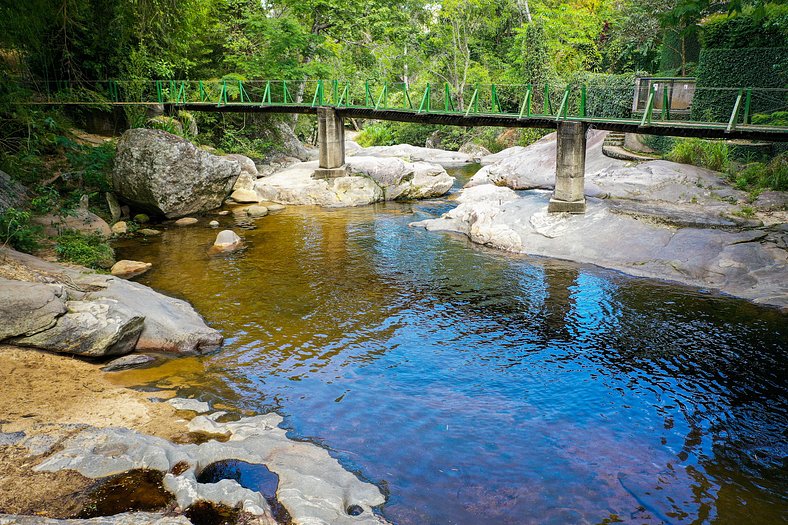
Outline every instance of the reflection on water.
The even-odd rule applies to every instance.
[[[211,257],[206,252],[217,232],[201,226],[166,230],[161,238],[117,248],[121,257],[154,262],[154,269],[139,280],[167,293],[188,298],[228,340],[224,350],[210,357],[175,359],[153,369],[116,373],[119,382],[171,388],[240,410],[281,412],[294,435],[322,443],[347,466],[389,491],[383,515],[399,524],[560,523],[784,523],[788,512],[785,496],[788,416],[785,315],[739,301],[627,277],[592,267],[511,256],[476,247],[460,238],[407,228],[407,223],[445,210],[450,204],[442,200],[411,204],[386,204],[346,210],[290,208],[257,221],[255,229],[240,231],[248,248],[235,254]],[[232,217],[222,217],[223,227],[232,227]]]

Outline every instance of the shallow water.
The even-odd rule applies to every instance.
[[[160,238],[118,246],[118,257],[149,261],[155,267],[139,281],[190,301],[226,338],[225,348],[215,355],[172,360],[153,368],[113,374],[124,384],[166,387],[241,411],[282,413],[292,436],[321,443],[348,468],[385,489],[388,498],[380,513],[398,524],[567,523],[785,523],[788,519],[786,452],[788,448],[788,322],[779,312],[698,290],[633,278],[590,266],[503,254],[470,244],[464,238],[409,228],[406,224],[444,212],[453,205],[444,199],[417,203],[391,203],[339,211],[295,206],[256,221],[254,229],[239,229],[231,216],[218,218],[224,228],[233,227],[247,241],[244,251],[222,256],[207,255],[217,231],[206,227],[168,228]]]

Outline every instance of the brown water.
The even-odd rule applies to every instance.
[[[166,229],[161,237],[119,245],[118,257],[149,261],[155,268],[139,280],[166,293],[188,299],[226,338],[225,347],[215,355],[171,360],[153,368],[113,374],[125,384],[171,388],[213,403],[216,408],[252,413],[275,410],[283,415],[292,436],[321,443],[350,470],[382,487],[388,498],[380,513],[399,524],[562,523],[665,523],[766,524],[787,522],[788,324],[784,315],[740,301],[697,290],[637,279],[589,266],[508,255],[471,245],[463,238],[408,228],[407,223],[444,212],[453,204],[440,200],[417,203],[392,203],[342,210],[292,207],[255,221],[251,230],[238,227],[232,217],[208,217],[195,227]],[[213,218],[239,233],[247,244],[243,251],[221,256],[207,255],[217,231],[204,226]],[[243,483],[254,487],[253,473]]]

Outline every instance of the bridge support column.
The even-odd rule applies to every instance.
[[[317,109],[318,122],[319,168],[314,171],[313,178],[326,179],[346,176],[345,159],[345,150],[344,127],[343,119],[334,108],[321,107]]]
[[[548,212],[585,213],[586,205],[584,191],[584,179],[586,148],[586,124],[581,122],[565,121],[559,121],[557,131],[557,148],[555,188],[548,206]]]

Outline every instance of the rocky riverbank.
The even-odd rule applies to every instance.
[[[465,234],[474,242],[517,253],[558,258],[615,269],[636,276],[668,280],[693,286],[713,289],[762,304],[788,309],[788,233],[785,204],[778,194],[761,206],[749,203],[747,194],[730,187],[719,174],[700,168],[660,160],[636,164],[605,157],[601,151],[604,133],[593,131],[589,140],[585,182],[589,208],[585,215],[547,214],[547,204],[552,186],[555,161],[555,136],[548,136],[529,147],[500,153],[483,160],[484,167],[474,176],[457,199],[459,206],[440,217],[411,224],[432,231],[450,231]],[[744,213],[751,206],[756,206],[756,212]]]
[[[283,419],[275,414],[247,417],[212,411],[206,403],[172,398],[174,391],[143,393],[115,386],[98,365],[31,350],[0,346],[0,375],[6,383],[0,393],[0,523],[49,523],[46,518],[70,518],[100,516],[97,510],[119,515],[102,519],[102,523],[189,523],[183,516],[199,520],[198,512],[229,512],[234,522],[268,525],[284,522],[326,524],[359,523],[386,523],[371,510],[385,501],[380,489],[353,476],[320,446],[288,439],[280,425]],[[235,479],[207,480],[200,475],[212,465],[227,460],[238,460],[267,466],[276,476],[276,491],[267,498],[261,493],[244,488]],[[108,498],[106,486],[122,493],[111,509],[101,498]],[[134,494],[116,480],[130,480]],[[154,512],[140,514],[134,510]]]

